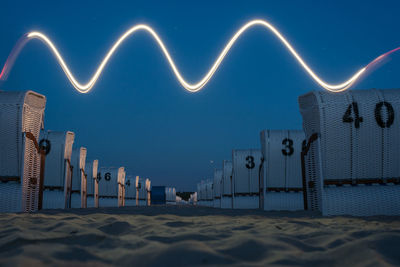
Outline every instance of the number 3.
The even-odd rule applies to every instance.
[[[290,138],[286,138],[282,141],[282,145],[285,145],[284,149],[282,149],[282,154],[285,156],[291,156],[294,152],[293,144],[293,140],[289,139]]]
[[[253,169],[255,167],[254,158],[253,156],[247,156],[246,159],[247,163],[246,164],[246,168],[251,169]]]

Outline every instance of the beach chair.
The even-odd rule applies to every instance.
[[[46,101],[46,97],[32,91],[16,92],[8,92],[0,91],[0,212],[27,212],[38,211],[40,204],[40,189],[42,180],[40,175],[41,167],[41,160],[40,149],[38,144],[39,132],[43,125],[43,118]]]
[[[125,200],[125,206],[136,206],[136,193],[135,180],[133,176],[128,175],[126,178],[125,185],[125,193],[126,191]]]
[[[319,91],[311,92],[299,97],[299,104],[307,141],[303,148],[303,170],[306,193],[306,209],[320,211],[324,215],[349,215],[358,216],[381,215],[400,215],[400,152],[400,90],[374,90],[356,90],[337,93],[331,93]]]
[[[197,205],[197,198],[198,194],[199,193],[195,192],[191,194],[190,193],[189,203],[195,206]]]
[[[213,189],[213,198],[214,196],[213,207],[216,208],[221,208],[221,183],[223,174],[223,170],[217,169],[215,169],[214,172]]]
[[[201,180],[200,185],[200,192],[199,190],[200,196],[200,205],[202,206],[206,206],[207,200],[206,202],[207,197],[206,190],[206,184],[204,180]]]
[[[233,197],[232,190],[233,186],[232,179],[232,162],[224,159],[223,164],[223,174],[222,185],[221,190],[222,188],[221,204],[221,208],[232,208],[233,204]]]
[[[302,175],[301,168],[301,154],[302,144],[305,138],[303,130],[265,130],[261,132],[261,139],[263,163],[260,172],[260,206],[265,210],[304,210]]]
[[[123,205],[123,192],[121,188],[124,183],[125,175],[125,171],[124,167],[114,168],[116,167],[101,167],[98,175],[99,185],[99,207],[118,207]]]
[[[76,148],[72,150],[71,163],[73,167],[72,176],[72,181],[71,202],[71,208],[87,208],[87,176],[85,172],[85,167],[87,151],[85,147],[79,147],[81,148]]]
[[[213,186],[214,188],[213,181],[208,179],[207,178],[206,187],[206,206],[211,207],[213,207],[214,199],[214,191]]]
[[[261,164],[262,158],[261,151],[257,149],[247,149],[243,150],[232,150],[232,165],[233,195],[233,209],[255,209],[260,207],[259,202],[259,169]]]
[[[171,187],[167,189],[167,204],[172,205],[176,205],[176,189]]]
[[[74,133],[69,131],[64,132],[54,131],[46,131],[41,133],[40,144],[46,147],[47,151],[44,176],[43,205],[43,209],[62,209],[71,207],[71,193],[72,187],[71,180],[72,176],[71,157],[74,140]]]
[[[151,181],[148,179],[146,179],[146,194],[147,206],[150,206],[151,204]]]
[[[201,183],[197,183],[197,192],[196,190],[197,194],[197,204],[198,206],[202,206],[201,199]]]
[[[85,172],[87,176],[87,207],[93,207],[97,208],[99,207],[98,188],[98,178],[97,180],[98,172],[98,161],[97,159],[95,160],[87,160],[85,164]]]
[[[202,206],[204,205],[203,200],[203,181],[201,181],[201,182],[197,184],[197,205]]]
[[[146,184],[145,179],[141,178],[142,177],[137,176],[137,184],[136,182],[138,206],[145,206],[147,205],[146,196],[147,198]]]

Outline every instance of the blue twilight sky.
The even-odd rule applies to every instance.
[[[179,190],[193,190],[200,179],[212,178],[214,168],[220,168],[223,159],[230,159],[232,148],[260,148],[259,134],[262,129],[301,129],[301,117],[298,111],[297,97],[311,90],[321,90],[305,73],[272,34],[261,28],[252,28],[237,42],[211,81],[201,92],[194,94],[186,92],[179,84],[154,41],[145,33],[138,33],[123,44],[112,59],[90,94],[79,94],[71,85],[47,48],[38,40],[31,41],[20,55],[7,81],[0,84],[2,90],[34,90],[47,96],[45,127],[52,130],[73,130],[76,134],[76,145],[88,147],[89,158],[99,158],[101,166],[125,166],[128,174],[149,177],[154,185],[174,185]],[[281,31],[314,69],[329,82],[340,82],[377,56],[400,45],[399,1],[179,1],[1,1],[0,6],[0,61],[1,67],[19,36],[33,30],[42,31],[53,40],[76,76],[82,81],[87,80],[114,41],[129,27],[138,23],[146,23],[154,27],[164,41],[184,76],[191,81],[196,81],[202,77],[232,34],[243,24],[252,18],[261,18],[269,21]],[[387,63],[357,84],[355,88],[400,88],[400,55],[394,55]]]

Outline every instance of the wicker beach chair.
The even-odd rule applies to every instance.
[[[98,172],[98,161],[97,159],[95,160],[87,160],[85,166],[85,173],[87,176],[87,207],[94,207],[98,208],[99,206],[98,193],[98,178],[97,180]]]
[[[340,215],[345,214],[357,216],[380,215],[400,215],[400,209],[400,152],[400,119],[400,90],[377,90],[373,89],[348,91],[340,93],[312,92],[299,97],[299,105],[307,141],[303,150],[303,170],[306,193],[306,209],[321,211],[323,215]]]
[[[71,156],[75,136],[73,132],[67,131],[68,132],[46,131],[41,133],[40,145],[46,147],[47,152],[44,176],[43,205],[43,209],[54,209],[71,208],[72,173]]]
[[[215,208],[221,208],[221,183],[223,174],[223,170],[219,169],[215,169],[214,171],[213,190],[213,199],[214,197],[213,206]]]
[[[197,204],[198,206],[202,206],[201,197],[202,191],[201,193],[202,188],[201,187],[201,183],[197,183],[197,192],[196,190],[197,194]]]
[[[305,138],[303,130],[265,130],[261,132],[261,139],[263,162],[260,172],[260,197],[260,204],[264,210],[304,210],[301,164],[301,154],[302,144]]]
[[[39,132],[43,125],[43,118],[46,101],[46,97],[32,91],[16,92],[5,92],[1,91],[0,94],[0,212],[30,212],[38,210],[40,203],[40,195],[41,179],[40,175],[41,167],[41,158],[38,144]]]
[[[207,179],[205,185],[205,206],[209,207],[213,207],[213,199],[214,201],[213,192],[213,181],[209,179]]]
[[[145,206],[147,205],[146,198],[147,197],[146,184],[145,179],[138,176],[137,177],[137,183],[136,183],[138,206]]]
[[[127,175],[125,181],[125,206],[136,206],[136,194],[135,179],[133,176]]]
[[[233,168],[232,172],[233,184],[233,209],[254,209],[260,207],[259,202],[259,170],[261,163],[262,158],[261,151],[257,149],[249,149],[245,150],[232,150],[232,163]]]
[[[233,193],[232,187],[233,189],[232,176],[232,162],[224,159],[223,164],[223,175],[221,191],[222,189],[221,201],[221,208],[232,208],[233,204],[233,196],[232,191]]]
[[[72,178],[71,204],[71,208],[87,208],[87,175],[85,172],[85,167],[87,151],[85,147],[81,147],[72,150],[71,163],[73,167]]]
[[[124,167],[117,168],[111,167],[101,167],[98,175],[99,185],[99,207],[118,207],[123,205],[123,190],[122,189],[124,185],[125,181],[125,172]]]

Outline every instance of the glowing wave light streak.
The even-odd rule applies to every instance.
[[[257,25],[263,26],[271,31],[284,45],[292,55],[314,81],[327,90],[334,92],[340,92],[349,88],[364,74],[367,69],[388,55],[400,49],[399,47],[388,52],[376,58],[367,65],[359,70],[347,80],[338,84],[331,84],[327,83],[317,76],[314,72],[305,62],[286,39],[276,28],[266,21],[262,20],[252,20],[241,27],[233,36],[226,45],[212,66],[204,77],[196,83],[189,83],[185,80],[176,66],[166,47],[156,32],[149,26],[142,24],[134,26],[124,33],[113,45],[106,55],[89,81],[85,85],[77,81],[54,44],[52,43],[50,39],[40,32],[31,32],[23,36],[16,45],[7,60],[0,75],[0,80],[5,80],[15,60],[25,44],[31,39],[36,38],[44,42],[50,49],[53,53],[61,67],[73,86],[81,93],[87,93],[92,89],[112,55],[124,40],[138,31],[143,30],[149,33],[155,39],[167,60],[175,75],[180,84],[187,90],[191,92],[196,92],[202,89],[212,77],[231,48],[239,37],[248,29]]]

